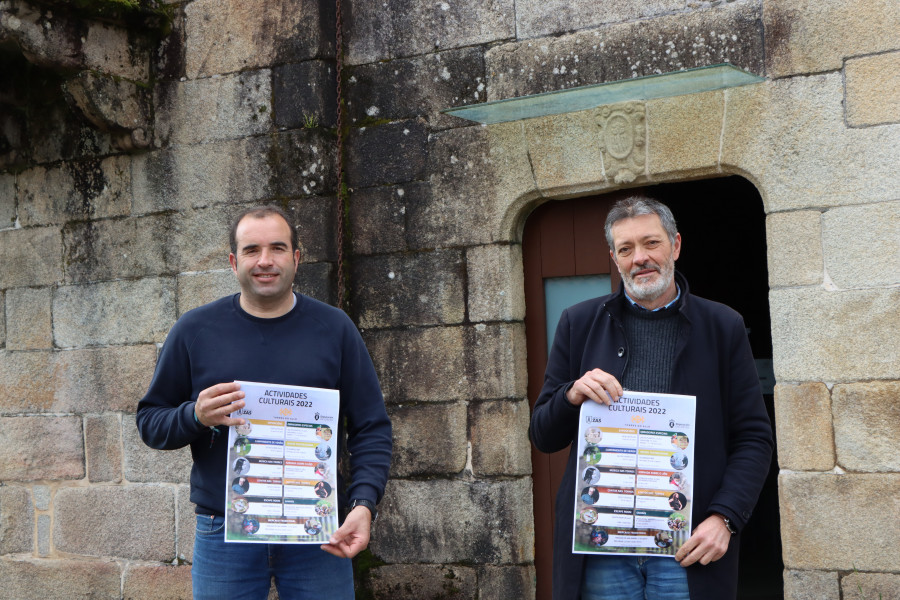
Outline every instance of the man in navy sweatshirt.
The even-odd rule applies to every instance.
[[[386,484],[392,450],[391,427],[372,362],[354,323],[340,310],[291,290],[300,257],[297,232],[287,213],[272,205],[243,211],[231,228],[229,260],[242,291],[187,312],[173,326],[162,349],[149,390],[137,407],[137,425],[144,443],[156,449],[178,449],[190,444],[193,461],[190,500],[196,505],[197,521],[192,571],[194,599],[266,599],[273,576],[281,598],[319,598],[350,599],[354,598],[351,558],[368,546],[371,525]],[[244,419],[229,416],[245,406],[238,380],[340,390],[339,444],[345,437],[350,457],[349,486],[339,473],[339,506],[347,510],[346,518],[325,545],[244,543],[224,543],[228,427],[245,424]]]

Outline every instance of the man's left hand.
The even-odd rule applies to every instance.
[[[331,537],[328,544],[320,546],[323,550],[341,558],[352,558],[367,547],[370,538],[371,518],[371,512],[364,506],[357,506],[347,516],[343,524]]]
[[[727,551],[732,534],[726,526],[722,516],[713,514],[700,523],[693,531],[688,541],[680,548],[675,557],[682,567],[687,567],[696,562],[706,565],[721,558]]]

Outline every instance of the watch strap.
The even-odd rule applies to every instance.
[[[365,499],[355,499],[350,502],[348,508],[348,512],[359,506],[363,506],[369,509],[371,514],[371,518],[372,522],[376,521],[378,514],[375,503]]]

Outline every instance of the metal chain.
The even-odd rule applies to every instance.
[[[344,135],[343,119],[344,115],[343,96],[343,60],[344,56],[343,41],[342,0],[336,0],[336,38],[335,45],[336,55],[337,99],[337,187],[338,191],[337,204],[337,307],[343,309],[346,286],[344,268],[345,209],[348,201],[344,178],[343,145]]]

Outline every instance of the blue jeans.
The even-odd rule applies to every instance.
[[[350,560],[336,557],[324,551],[316,544],[224,543],[225,518],[220,516],[197,515],[192,572],[193,599],[198,600],[266,600],[273,576],[280,600],[309,600],[316,599],[353,600],[354,594],[352,564]]]
[[[690,600],[686,572],[672,557],[648,557],[599,555],[586,557],[582,586],[582,600]]]

